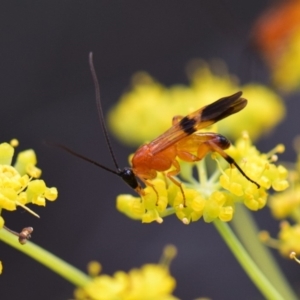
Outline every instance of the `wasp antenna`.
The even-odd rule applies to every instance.
[[[233,164],[246,179],[256,185],[259,190],[260,186],[256,181],[255,181],[248,177],[245,173],[234,160],[231,164]]]
[[[60,148],[74,156],[86,161],[99,167],[103,169],[119,176],[120,176],[120,173],[105,166],[101,164],[78,153],[63,145],[62,144],[52,143],[44,141],[44,145],[45,144],[49,146],[52,146]]]
[[[101,124],[110,153],[113,161],[117,170],[119,170],[120,169],[116,160],[116,158],[113,151],[106,126],[104,119],[104,116],[101,101],[100,93],[100,89],[98,80],[94,66],[93,61],[93,54],[91,51],[89,54],[89,60],[90,68],[95,88],[96,101],[98,113]]]

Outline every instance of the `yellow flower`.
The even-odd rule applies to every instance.
[[[282,221],[280,224],[280,230],[278,234],[278,239],[271,238],[267,231],[262,231],[260,234],[260,239],[267,245],[273,248],[278,249],[282,256],[287,257],[295,256],[300,254],[300,224],[291,225],[286,221]]]
[[[219,132],[234,139],[238,138],[243,130],[247,131],[252,140],[255,140],[264,134],[272,130],[276,125],[282,121],[285,116],[286,110],[282,100],[277,94],[265,86],[253,83],[239,87],[243,92],[243,97],[249,100],[245,109],[234,115],[224,119],[219,127]]]
[[[229,191],[236,196],[241,198],[241,199],[248,208],[255,211],[264,207],[267,199],[267,194],[265,190],[273,187],[274,190],[279,191],[285,190],[288,186],[287,175],[287,170],[282,166],[277,166],[272,163],[272,159],[274,151],[268,154],[260,154],[258,150],[252,145],[248,136],[244,134],[243,138],[239,139],[234,146],[228,149],[227,153],[241,163],[242,168],[248,177],[255,179],[261,187],[259,190],[236,169],[226,169],[220,179],[221,186]],[[277,150],[283,151],[282,147],[280,144]]]
[[[0,210],[4,209],[12,211],[16,209],[17,206],[21,206],[26,209],[29,210],[25,205],[31,203],[45,206],[45,199],[52,201],[57,198],[57,192],[56,188],[48,188],[43,180],[37,179],[41,174],[41,170],[35,166],[37,162],[35,154],[33,150],[27,150],[19,153],[15,165],[11,167],[11,164],[14,152],[14,148],[8,143],[2,143],[0,146]],[[16,140],[12,140],[12,144],[17,145]]]
[[[3,268],[2,262],[0,260],[0,274],[2,274]]]
[[[118,196],[117,201],[117,209],[133,219],[141,219],[145,223],[149,223],[156,220],[159,224],[164,220],[160,217],[160,213],[164,212],[167,206],[168,202],[166,184],[164,180],[160,178],[156,178],[156,179],[152,181],[160,197],[157,200],[157,196],[153,188],[149,186],[145,188],[145,195],[142,202],[140,197],[134,197],[130,195],[122,195]]]
[[[289,257],[290,253],[295,252],[298,256],[300,253],[300,224],[291,225],[287,222],[282,222],[280,228],[281,226],[280,231],[278,235],[279,243],[279,251],[283,256],[288,257]]]
[[[280,230],[278,234],[278,239],[271,238],[267,231],[261,231],[260,236],[261,241],[272,248],[278,249],[281,255],[287,258],[289,258],[293,252],[295,256],[300,254],[300,224],[296,224],[292,225],[286,221],[282,221],[280,224]]]
[[[292,216],[294,212],[296,212],[300,207],[300,186],[298,185],[295,187],[287,190],[287,191],[273,195],[270,199],[269,205],[272,213],[275,218],[279,219],[283,219]]]
[[[270,197],[269,206],[274,217],[278,219],[282,219],[289,218],[293,219],[295,222],[300,223],[300,157],[299,153],[300,149],[297,149],[298,153],[298,158],[297,162],[290,167],[289,172],[289,178],[290,188],[286,189],[284,192],[273,195]],[[282,172],[285,173],[285,171]]]
[[[276,219],[285,220],[280,223],[280,229],[277,240],[270,237],[268,233],[264,232],[261,236],[263,241],[268,245],[279,250],[282,255],[289,258],[292,252],[298,255],[300,254],[300,154],[300,148],[296,141],[295,145],[298,152],[298,159],[296,163],[292,164],[288,164],[288,171],[283,167],[277,169],[277,175],[282,179],[288,174],[288,180],[290,187],[280,193],[277,193],[271,196],[268,204],[272,214]],[[280,180],[274,185],[277,187],[285,186]],[[276,175],[276,172],[271,168],[267,171]],[[291,224],[284,219],[289,218],[295,224]]]
[[[132,90],[122,96],[118,105],[111,110],[108,117],[109,125],[115,135],[123,142],[130,145],[138,145],[157,136],[171,126],[173,116],[182,112],[181,108],[183,103],[189,100],[191,92],[185,86],[175,86],[169,89],[158,83],[146,73],[139,73],[134,76],[134,85]]]
[[[222,75],[217,75],[213,74],[207,64],[203,62],[200,66],[198,65],[191,74],[191,82],[189,86],[179,85],[175,85],[168,88],[157,82],[145,72],[134,75],[134,81],[132,89],[121,97],[119,102],[110,112],[108,116],[109,125],[115,135],[123,142],[129,145],[138,145],[155,138],[172,126],[172,117],[179,115],[184,116],[195,111],[204,106],[220,98],[234,93],[240,90],[245,91],[244,97],[249,100],[248,105],[243,111],[219,122],[219,132],[229,137],[236,137],[240,135],[243,130],[247,130],[254,139],[269,131],[278,123],[281,121],[285,114],[285,108],[279,96],[266,87],[258,84],[249,84],[241,87],[237,83],[237,79],[233,76],[227,73],[226,68],[220,62],[216,65],[217,69],[222,70]],[[237,127],[236,124],[242,124]]]
[[[267,190],[272,188],[277,191],[283,191],[288,187],[287,176],[287,170],[282,166],[276,166],[273,162],[276,153],[285,150],[281,144],[267,154],[261,154],[251,143],[249,136],[245,133],[236,143],[236,144],[228,149],[227,153],[232,157],[248,178],[245,177],[235,166],[231,167],[227,164],[225,171],[221,166],[221,163],[224,167],[226,162],[218,160],[218,164],[214,163],[216,169],[212,173],[211,178],[208,178],[205,159],[195,164],[184,162],[180,163],[182,170],[182,178],[186,181],[182,182],[183,195],[178,186],[159,173],[157,178],[150,182],[154,185],[156,192],[150,185],[145,188],[145,196],[141,197],[136,197],[129,195],[119,195],[117,198],[117,207],[119,211],[134,219],[139,219],[143,222],[150,222],[155,221],[162,224],[163,217],[174,214],[185,224],[192,222],[197,221],[202,217],[205,222],[211,222],[217,219],[227,222],[233,219],[235,208],[235,203],[242,203],[251,210],[256,211],[263,208],[266,204],[268,195]],[[192,175],[194,166],[197,167],[199,182]],[[259,184],[260,188],[256,185]]]
[[[175,247],[169,246],[165,251],[162,263],[158,264],[147,264],[138,269],[132,269],[128,274],[122,271],[116,272],[113,276],[103,275],[94,276],[91,282],[85,286],[77,289],[75,292],[75,299],[106,300],[113,300],[117,299],[122,300],[174,300],[179,299],[172,295],[176,285],[175,279],[170,275],[168,267],[175,254],[174,249],[167,249]]]

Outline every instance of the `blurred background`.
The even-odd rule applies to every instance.
[[[113,167],[96,111],[94,88],[88,64],[88,53],[93,50],[95,66],[101,87],[103,106],[105,114],[129,87],[131,75],[140,70],[145,70],[166,86],[178,83],[189,83],[184,69],[190,60],[196,58],[210,59],[219,58],[227,63],[230,73],[236,74],[243,83],[254,81],[270,84],[270,76],[267,68],[254,50],[249,48],[249,39],[253,22],[273,1],[204,0],[198,1],[71,1],[66,0],[46,2],[30,1],[0,3],[0,18],[1,110],[0,115],[1,141],[8,141],[17,137],[21,143],[16,152],[32,147],[37,153],[38,165],[43,171],[43,176],[48,186],[56,186],[59,191],[59,199],[52,203],[48,202],[46,208],[33,207],[42,219],[37,219],[21,209],[13,213],[3,213],[7,226],[16,230],[29,226],[35,227],[32,241],[85,271],[87,263],[92,260],[98,260],[103,266],[103,273],[112,274],[118,270],[126,271],[149,262],[158,262],[165,244],[177,245],[178,255],[172,264],[171,272],[177,281],[176,296],[182,299],[193,299],[200,296],[215,299],[264,299],[238,264],[212,225],[200,221],[185,227],[176,217],[166,218],[163,224],[143,224],[129,219],[115,209],[116,196],[121,193],[131,193],[130,189],[118,178],[58,149],[44,146],[42,140],[48,140],[62,143],[94,160]],[[1,299],[72,299],[74,286],[30,258],[0,242],[0,258],[4,265],[4,271],[0,278]],[[279,143],[285,143],[287,150],[280,158],[294,162],[296,156],[292,147],[293,138],[298,134],[299,114],[298,93],[287,94],[287,118],[268,135],[258,142],[259,149],[266,152]],[[282,258],[274,251],[285,274],[294,287],[299,286],[299,265]],[[260,227],[276,234],[278,226],[267,208],[255,214]],[[112,144],[120,165],[128,166],[128,155],[137,149],[125,147],[112,136]]]

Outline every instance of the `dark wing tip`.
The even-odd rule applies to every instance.
[[[242,96],[243,92],[241,91],[239,91],[234,94],[230,96],[227,97],[241,98],[240,97]],[[226,96],[225,98],[227,98]]]
[[[238,112],[244,108],[247,104],[248,101],[244,98],[241,98],[242,94],[241,90],[238,92],[229,96],[221,98],[213,103],[206,106],[203,110],[201,114],[201,120],[205,121],[206,120],[213,120],[216,122],[233,114]]]

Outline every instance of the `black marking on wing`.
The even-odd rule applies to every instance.
[[[197,131],[197,128],[194,128],[194,125],[198,122],[194,119],[192,119],[187,116],[186,115],[179,123],[179,125],[184,132],[189,135]]]
[[[216,122],[242,110],[247,104],[247,99],[241,98],[242,92],[238,92],[230,96],[224,97],[208,105],[203,107],[192,113],[188,115],[161,135],[149,143],[149,147],[153,155],[157,154],[175,143],[183,138],[188,136],[192,134],[201,129],[216,123]]]

